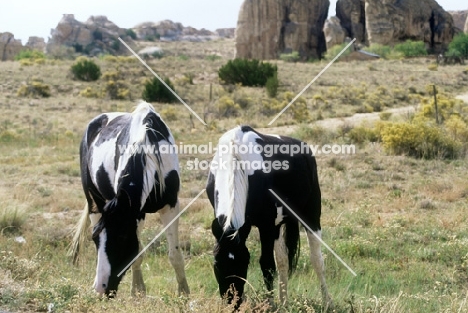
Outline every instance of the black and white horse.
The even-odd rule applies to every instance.
[[[92,237],[97,248],[97,263],[94,289],[100,294],[113,295],[116,291],[123,275],[119,275],[138,254],[141,249],[139,238],[146,214],[158,211],[164,224],[168,225],[179,212],[178,194],[179,188],[179,167],[178,158],[173,149],[166,149],[166,153],[162,153],[164,146],[174,145],[174,139],[169,129],[151,105],[142,101],[132,113],[104,113],[93,119],[88,125],[81,143],[80,152],[80,159],[82,183],[87,202],[74,237],[71,250],[75,262],[87,232],[90,220],[93,227]],[[178,246],[178,224],[176,220],[166,231],[169,250],[169,258],[175,270],[179,292],[189,293],[184,268],[184,260]],[[146,291],[141,270],[142,255],[132,265],[132,294],[145,294]]]
[[[230,304],[238,296],[237,306],[241,303],[249,263],[250,255],[245,242],[253,225],[259,229],[261,245],[260,264],[267,290],[272,290],[276,269],[279,273],[279,295],[281,303],[285,303],[287,296],[287,287],[288,275],[295,269],[299,252],[299,222],[268,189],[273,190],[313,231],[317,236],[321,236],[320,216],[321,212],[321,193],[318,180],[316,162],[307,144],[292,138],[273,135],[264,135],[247,126],[239,126],[224,134],[220,139],[212,162],[207,185],[207,193],[215,212],[215,218],[212,223],[212,230],[217,242],[214,252],[214,269],[221,297],[226,296]],[[310,258],[321,285],[322,298],[326,307],[332,303],[326,286],[320,240],[307,230],[308,243],[310,248]]]

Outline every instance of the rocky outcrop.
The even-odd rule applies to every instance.
[[[37,50],[43,52],[47,51],[46,50],[46,44],[44,38],[40,37],[32,36],[30,36],[25,46],[26,47],[33,50]]]
[[[129,52],[119,43],[118,36],[127,42],[131,41],[130,37],[126,36],[126,30],[119,27],[109,20],[104,16],[92,16],[84,23],[76,20],[73,14],[64,14],[62,18],[59,22],[56,28],[51,30],[51,37],[47,44],[47,51],[51,51],[60,46],[64,46],[73,47],[76,52],[92,55],[96,55],[104,53],[108,53],[116,55],[121,54],[126,54]]]
[[[351,38],[355,38],[358,43],[367,43],[365,17],[365,0],[338,0],[336,4],[336,15],[341,22],[341,26],[345,29],[347,37]]]
[[[15,39],[13,34],[8,32],[3,32],[5,33],[0,33],[0,61],[14,60],[14,58],[23,48],[23,44],[22,46],[21,40]]]
[[[424,41],[429,49],[436,53],[444,50],[452,40],[454,33],[454,29],[452,16],[448,13],[434,0],[416,0],[412,1],[386,0],[366,0],[365,12],[366,16],[366,26],[369,43],[377,43],[385,45],[390,45],[407,39]]]
[[[148,40],[152,41],[157,39],[163,41],[196,41],[194,42],[213,40],[222,37],[229,37],[226,31],[212,32],[205,29],[197,29],[189,26],[185,28],[181,23],[177,23],[170,20],[165,20],[154,23],[155,22],[147,22],[136,25],[133,30],[139,40]]]
[[[440,52],[444,50],[451,41],[456,30],[452,16],[447,12],[434,0],[338,0],[336,6],[337,17],[339,18],[342,26],[345,30],[348,37],[357,39],[357,43],[368,44],[376,43],[386,45],[391,45],[408,40],[420,41],[424,41],[428,49],[433,52]]]
[[[468,33],[468,17],[465,23],[464,30],[464,31],[467,35]]]
[[[326,49],[325,38],[323,31],[323,27],[328,14],[329,0],[245,0],[242,5],[239,14],[236,32],[236,57],[263,59],[275,59],[282,53],[288,53],[294,51],[298,52],[302,60],[306,60],[310,58],[319,58]]]
[[[343,27],[341,26],[340,21],[337,17],[330,17],[330,18],[326,20],[324,27],[324,32],[327,50],[334,46],[334,45],[338,45],[342,44],[345,40],[346,36],[346,33]]]
[[[235,28],[219,28],[221,29],[216,29],[215,32],[219,37],[226,38],[234,38],[235,34]]]
[[[464,29],[465,24],[467,20],[468,14],[468,10],[465,10],[461,11],[446,11],[450,14],[451,14],[453,19],[454,25],[457,29],[457,31],[463,31]]]

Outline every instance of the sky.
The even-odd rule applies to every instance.
[[[16,39],[21,39],[24,45],[30,36],[44,37],[47,42],[51,29],[55,28],[64,13],[74,14],[77,20],[84,22],[92,15],[104,15],[121,28],[130,28],[140,23],[149,21],[156,22],[167,19],[181,23],[185,26],[191,26],[198,29],[203,28],[213,31],[218,28],[236,27],[238,13],[243,0],[68,0],[62,1],[58,0],[11,0],[2,2],[0,13],[0,33],[8,31],[14,34]],[[438,0],[439,4],[446,10],[468,10],[468,3],[464,0]],[[335,15],[335,6],[336,0],[330,0],[330,6],[329,15]]]

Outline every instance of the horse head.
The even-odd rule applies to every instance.
[[[221,297],[227,297],[229,304],[238,296],[237,306],[241,304],[250,259],[250,255],[245,243],[252,226],[247,222],[237,231],[230,226],[226,231],[221,226],[218,219],[214,219],[212,226],[212,231],[217,241],[214,253],[215,258],[214,267],[215,276],[219,285],[219,290]]]
[[[94,284],[94,288],[100,295],[105,294],[111,298],[117,292],[118,286],[126,270],[127,266],[138,253],[139,247],[137,232],[137,217],[132,214],[130,198],[124,190],[121,190],[116,197],[105,205],[100,221],[96,224],[93,230],[93,240],[95,243],[98,257]]]

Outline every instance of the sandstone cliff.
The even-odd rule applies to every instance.
[[[356,38],[357,43],[366,43],[367,41],[366,31],[365,24],[365,0],[338,0],[336,4],[336,17],[340,20],[341,26],[345,29],[347,37],[352,38]]]
[[[236,57],[263,59],[275,59],[282,53],[288,53],[297,50],[302,60],[306,60],[310,58],[319,58],[326,49],[325,39],[323,28],[328,12],[329,0],[245,0],[240,9],[236,32]]]
[[[352,38],[356,38],[358,43],[370,44],[374,43],[390,45],[407,40],[424,41],[428,49],[434,52],[439,52],[444,50],[451,41],[455,32],[454,22],[452,16],[447,12],[434,0],[338,0],[336,10],[342,26],[346,31],[346,35]]]

